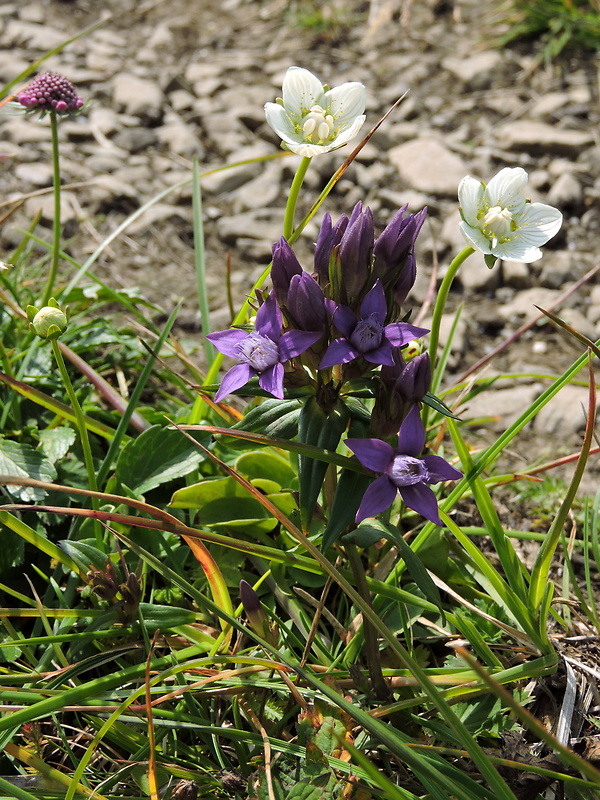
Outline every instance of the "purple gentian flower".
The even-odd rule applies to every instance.
[[[271,294],[257,312],[255,331],[248,333],[238,329],[230,329],[209,334],[207,337],[221,353],[239,359],[242,363],[234,366],[225,374],[215,397],[217,402],[246,384],[253,376],[258,376],[259,386],[265,391],[280,399],[283,398],[284,363],[302,353],[320,338],[321,332],[289,331],[282,335],[282,316],[274,294]]]
[[[353,310],[343,305],[336,305],[331,301],[326,301],[332,313],[334,326],[344,335],[330,344],[319,366],[320,369],[346,363],[361,357],[372,364],[394,366],[393,347],[401,347],[409,342],[426,334],[429,330],[401,322],[385,324],[387,309],[384,291],[381,283],[378,279],[374,286],[366,295],[361,304],[358,320]]]
[[[437,455],[420,456],[425,443],[425,432],[417,405],[413,406],[400,428],[397,450],[381,439],[347,439],[346,444],[364,466],[375,472],[382,473],[367,489],[355,518],[358,523],[383,511],[391,506],[398,491],[407,506],[435,524],[442,525],[438,510],[437,500],[429,485],[462,477],[461,473]]]

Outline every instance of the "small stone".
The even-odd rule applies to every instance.
[[[594,143],[594,138],[592,132],[560,128],[540,122],[525,120],[519,120],[503,124],[498,130],[498,141],[502,147],[515,150],[523,150],[533,154],[555,154],[576,156],[585,147]]]
[[[15,169],[15,174],[19,180],[37,186],[51,186],[53,178],[53,170],[51,165],[41,162],[36,163],[25,163],[17,165]]]
[[[540,313],[535,306],[539,306],[548,310],[553,305],[560,296],[561,292],[550,289],[543,289],[535,287],[518,293],[510,302],[499,306],[498,313],[500,317],[513,324],[522,324],[523,318],[527,321],[539,316]]]
[[[142,127],[136,127],[132,128],[126,128],[120,131],[113,139],[114,143],[119,147],[131,153],[137,153],[157,144],[158,138],[155,130]]]
[[[482,255],[478,250],[475,253],[468,257],[460,267],[457,278],[465,289],[475,292],[478,291],[487,291],[493,289],[499,284],[500,276],[500,272],[497,268],[489,269],[485,263]]]
[[[283,222],[283,209],[265,209],[222,218],[217,221],[217,232],[220,239],[226,244],[235,244],[238,238],[255,239],[262,239],[272,243],[280,239]]]
[[[587,411],[589,402],[588,389],[581,387],[567,385],[540,410],[534,419],[533,426],[536,433],[549,436],[559,435],[562,442],[570,434],[575,434],[585,429]]]
[[[530,287],[532,283],[532,275],[531,270],[527,264],[519,262],[503,261],[501,265],[502,281],[503,285],[518,289],[524,289]]]
[[[566,250],[562,251],[546,251],[542,264],[542,270],[539,280],[539,284],[549,289],[557,289],[563,286],[566,282],[574,280],[578,277],[576,270],[576,253]]]
[[[233,196],[234,200],[233,209],[236,214],[255,208],[262,208],[274,205],[281,193],[281,166],[278,162],[265,167],[257,177],[244,184],[235,191]]]
[[[486,420],[486,427],[490,427],[495,431],[503,431],[517,419],[527,407],[531,405],[540,393],[542,387],[536,383],[520,385],[505,389],[501,389],[494,387],[489,391],[485,391],[470,399],[464,410],[459,408],[458,414],[462,420]]]
[[[258,176],[265,166],[259,162],[253,162],[220,170],[203,178],[202,183],[203,190],[217,195],[234,191],[247,182]],[[239,148],[227,159],[231,163],[246,161],[265,155],[271,152],[270,148],[262,143],[257,144],[244,148]]]
[[[165,124],[156,129],[156,134],[160,143],[168,146],[170,152],[187,156],[195,155],[200,156],[203,152],[202,144],[189,125],[186,124],[177,114],[169,113],[165,119]]]
[[[113,86],[113,96],[115,104],[130,114],[155,120],[159,118],[161,113],[164,102],[163,94],[158,84],[154,81],[141,78],[131,73],[124,72],[115,76]]]
[[[450,56],[442,60],[442,67],[454,75],[473,91],[489,88],[493,81],[497,80],[499,71],[505,62],[501,53],[495,50],[480,52],[466,58],[461,58],[454,56]]]
[[[547,203],[560,209],[568,208],[574,210],[582,208],[584,199],[582,186],[575,176],[570,172],[564,173],[555,181],[547,195]]]
[[[412,188],[426,193],[456,197],[459,182],[468,172],[463,160],[448,149],[436,139],[429,137],[423,137],[398,146],[389,151],[388,156],[391,162],[396,168],[400,176]]]
[[[565,92],[549,92],[540,97],[531,107],[529,112],[532,117],[540,117],[552,116],[557,112],[564,108],[569,102],[569,95]]]

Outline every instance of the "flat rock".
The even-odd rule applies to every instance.
[[[283,209],[272,209],[264,211],[250,212],[220,218],[217,223],[217,232],[220,239],[226,244],[234,244],[240,238],[265,240],[272,243],[280,239],[283,222]]]
[[[577,269],[578,262],[578,258],[576,253],[569,250],[561,251],[547,251],[542,262],[542,271],[539,278],[540,285],[549,289],[558,289],[569,281],[575,280],[579,277]]]
[[[561,293],[556,290],[534,287],[523,291],[519,293],[508,303],[499,306],[498,311],[499,316],[508,321],[522,323],[524,316],[526,321],[536,317],[540,314],[535,305],[548,309],[557,300]]]
[[[459,182],[469,172],[461,158],[447,148],[438,140],[431,137],[422,137],[393,148],[388,153],[389,160],[396,168],[401,178],[412,188],[426,193],[456,197]]]
[[[505,389],[493,387],[469,400],[464,410],[458,409],[458,416],[464,420],[487,420],[486,428],[490,427],[496,431],[503,431],[516,420],[531,403],[535,400],[542,390],[541,384],[536,383],[520,385]]]
[[[569,434],[576,433],[585,429],[587,408],[588,408],[588,390],[584,387],[567,385],[539,411],[533,422],[534,429],[537,433],[545,435],[559,435],[562,441]]]
[[[15,173],[20,180],[35,186],[51,186],[53,178],[53,170],[51,164],[39,163],[23,163],[16,166]]]
[[[131,73],[124,72],[115,76],[113,83],[113,98],[116,105],[130,114],[155,120],[160,117],[164,101],[163,93],[157,82],[139,77]]]
[[[505,148],[515,150],[523,150],[535,154],[552,154],[578,156],[582,149],[594,143],[594,138],[591,131],[563,129],[542,122],[526,120],[518,120],[503,124],[497,129],[498,143]]]
[[[502,54],[497,50],[489,50],[480,52],[465,58],[450,56],[442,60],[442,67],[454,75],[472,90],[479,90],[488,88],[497,77],[498,73],[504,62]]]

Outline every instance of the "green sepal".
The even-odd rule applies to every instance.
[[[485,254],[484,258],[486,266],[490,269],[494,268],[498,260],[498,258],[492,254]]]
[[[246,413],[244,417],[238,422],[232,426],[232,430],[242,430],[257,433],[266,433],[268,427],[279,421],[283,417],[295,412],[299,417],[302,404],[297,400],[267,399]]]
[[[300,413],[298,429],[298,442],[312,445],[324,450],[335,451],[349,421],[349,413],[345,404],[339,399],[330,411],[325,411],[317,402],[314,396],[307,400]],[[327,463],[305,456],[299,456],[300,511],[303,528],[308,529],[328,467]]]

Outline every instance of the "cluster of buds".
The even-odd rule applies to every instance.
[[[74,114],[80,111],[84,104],[84,99],[78,96],[72,83],[65,77],[56,73],[48,72],[40,75],[36,78],[21,92],[17,96],[18,103],[30,111],[53,112],[60,115]]]
[[[87,576],[91,590],[95,594],[101,599],[113,603],[118,602],[124,618],[128,620],[134,619],[137,615],[142,595],[141,587],[137,575],[129,571],[124,582],[118,576],[114,565],[111,560],[107,559],[105,571],[95,570],[90,571]]]
[[[328,398],[338,395],[347,381],[376,379],[375,434],[385,433],[377,428],[377,420],[390,420],[395,434],[411,403],[420,401],[429,388],[428,356],[420,356],[416,367],[406,363],[401,352],[410,344],[428,332],[401,319],[401,307],[414,283],[416,275],[414,249],[416,239],[426,217],[426,209],[415,215],[407,213],[406,205],[398,211],[376,239],[372,211],[358,202],[350,216],[344,215],[334,224],[329,214],[325,215],[316,243],[313,272],[305,272],[285,238],[274,244],[271,276],[273,288],[258,310],[253,332],[235,329],[212,333],[208,337],[220,352],[241,361],[226,373],[216,395],[216,401],[239,389],[255,376],[264,391],[278,398],[284,397],[284,389],[312,384],[317,394],[324,388]]]

